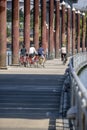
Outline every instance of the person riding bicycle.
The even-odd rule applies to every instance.
[[[65,57],[65,60],[67,60],[67,54],[66,47],[63,43],[61,50],[61,60],[63,61]]]
[[[26,56],[26,53],[27,51],[24,44],[23,46],[20,53],[21,56]]]
[[[30,46],[29,53],[29,57],[33,59],[34,59],[34,58],[37,53],[36,48],[35,50],[34,44],[31,44]]]
[[[21,64],[24,64],[25,66],[26,60],[26,55],[27,51],[25,47],[25,45],[23,45],[20,51],[20,60]]]
[[[45,61],[45,54],[44,49],[40,43],[39,47],[40,46],[38,50],[38,56],[42,58],[44,63]]]

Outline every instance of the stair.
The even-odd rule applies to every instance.
[[[65,77],[64,75],[48,74],[45,75],[41,74],[38,75],[38,74],[14,74],[11,73],[11,74],[0,75],[0,130],[56,130],[57,128],[55,124],[56,124],[56,121],[60,119],[60,115],[59,111],[60,107],[61,95],[63,84]],[[51,121],[55,120],[54,121],[54,122]],[[59,129],[62,130],[64,129]]]
[[[0,90],[0,117],[16,117],[18,118],[23,117],[32,118],[30,117],[34,116],[34,118],[40,118],[42,117],[47,118],[50,114],[54,113],[54,115],[58,115],[58,111],[59,107],[61,92],[62,88],[63,78],[58,81],[53,79],[53,80],[49,78],[48,80],[44,79],[43,80],[37,79],[33,81],[30,79],[28,80],[29,84],[26,88],[26,83],[21,85],[21,86],[15,88],[16,84],[17,83],[13,84],[12,88],[9,89],[5,87],[5,89],[3,89],[4,87]],[[12,81],[7,84],[11,86]],[[16,85],[20,85],[21,84],[20,80],[19,83]],[[3,83],[2,84],[3,86]]]

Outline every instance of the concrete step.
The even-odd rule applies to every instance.
[[[4,119],[4,123],[2,119],[0,122],[0,130],[49,130],[47,129],[52,130],[70,130],[69,125],[69,121],[67,119],[63,119],[59,118],[60,119],[56,118],[58,119],[53,118],[55,119],[44,119],[38,120],[30,119],[32,120],[28,119],[24,119],[26,120],[20,119],[11,119],[7,120],[9,119]],[[11,127],[8,127],[9,126]]]
[[[0,120],[0,130],[48,130],[49,123],[49,119],[42,119],[38,120],[30,119],[24,119],[26,120],[22,119],[11,119],[13,118],[9,119],[5,118],[7,119],[4,119]]]
[[[46,98],[44,98],[44,99],[42,98],[40,99],[40,98],[38,99],[37,97],[36,99],[33,98],[33,99],[31,98],[30,99],[27,99],[23,97],[23,98],[20,98],[18,99],[18,98],[12,98],[12,97],[6,99],[6,98],[0,99],[0,103],[8,103],[9,102],[9,103],[23,103],[24,102],[24,103],[38,103],[39,102],[39,103],[42,103],[43,102],[43,105],[44,103],[58,103],[58,101],[60,100],[59,95],[58,98],[55,99],[55,98],[51,98],[50,100]],[[12,98],[12,99],[11,98]]]
[[[30,91],[29,90],[27,91],[9,90],[11,91],[7,90],[1,90],[0,93],[0,116],[9,115],[9,116],[13,114],[13,115],[17,116],[16,115],[20,117],[20,116],[28,114],[28,116],[30,116],[32,112],[32,115],[37,115],[39,112],[39,115],[44,115],[46,118],[46,113],[56,113],[58,116],[58,108],[60,107],[58,107],[60,103],[61,92],[62,86],[58,89],[59,88],[55,89],[58,91],[50,91],[49,88],[46,92],[46,88],[44,92],[43,90],[37,91],[34,90]]]
[[[57,123],[57,119],[61,118],[60,117],[59,108],[60,110],[60,105],[61,93],[65,77],[64,73],[65,71],[66,66],[63,65],[61,61],[57,59],[53,60],[46,61],[45,68],[39,67],[41,68],[35,68],[13,67],[9,66],[7,70],[1,70],[0,73],[2,73],[2,75],[0,75],[0,130],[49,130],[55,130],[60,129],[60,124]],[[63,130],[63,126],[62,124],[61,130]]]
[[[0,90],[0,97],[1,95],[8,95],[9,96],[9,95],[13,95],[16,94],[16,95],[25,95],[26,92],[26,95],[30,96],[29,95],[35,95],[36,94],[38,96],[38,95],[44,95],[44,94],[50,96],[50,95],[54,95],[54,94],[60,93],[62,89],[62,86],[60,85],[59,87],[55,87],[54,85],[52,88],[50,89],[51,86],[47,88],[44,87],[44,88],[38,87],[37,91],[36,89],[33,90],[33,88],[31,89],[31,88],[29,88],[27,90],[24,89],[24,90],[22,89],[21,90],[17,88],[17,89],[15,88],[15,89],[12,88],[12,89],[7,89],[7,90],[5,89],[4,90]],[[49,95],[48,94],[49,93]],[[30,94],[28,95],[28,94]],[[26,87],[25,88],[26,88]]]
[[[63,84],[63,80],[62,79],[58,80],[54,79],[56,80],[52,79],[54,80],[51,79],[45,80],[38,79],[40,80],[37,80],[37,82],[34,82],[30,80],[29,81],[27,80],[22,80],[23,84],[22,82],[22,86],[26,85],[29,86],[33,86],[31,85],[36,86],[40,85],[45,86],[50,86],[48,85],[53,86],[54,85],[55,86]],[[4,82],[9,85],[8,86],[10,85],[11,86],[17,85],[15,84],[19,85],[21,85],[21,79],[20,79],[18,84],[16,82],[16,80],[12,81],[8,81],[8,80]],[[4,85],[4,83],[1,79],[0,84],[3,85]],[[24,82],[23,83],[23,81],[24,81]]]
[[[32,85],[28,86],[30,85],[26,86],[28,85],[21,86],[23,85],[19,86],[20,85],[17,86],[16,84],[16,87],[12,85],[10,86],[9,84],[8,88],[6,85],[0,87],[0,93],[2,96],[2,92],[4,94],[8,93],[7,94],[15,93],[16,91],[16,94],[24,94],[22,93],[26,91],[26,93],[31,92],[33,94],[37,92],[42,94],[50,92],[51,94],[51,92],[54,93],[52,92],[57,93],[55,92],[59,93],[61,91],[62,87],[61,83],[60,85],[56,86],[52,85],[54,86],[45,86],[39,85],[41,86],[34,86],[36,85],[32,86],[34,85],[30,86]]]

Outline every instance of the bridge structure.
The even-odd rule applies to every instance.
[[[87,130],[87,91],[82,84],[79,79],[77,75],[79,71],[82,67],[86,65],[87,61],[87,19],[85,16],[85,14],[70,7],[69,5],[67,6],[64,1],[60,4],[60,0],[51,0],[47,2],[43,0],[41,2],[41,13],[42,13],[41,17],[41,21],[42,25],[40,26],[41,30],[41,41],[46,53],[48,53],[48,58],[51,59],[47,61],[47,68],[26,68],[8,67],[8,70],[0,70],[1,75],[0,82],[0,123],[1,129],[17,129],[15,130],[26,129],[57,130],[57,129],[66,130],[74,129],[81,130]],[[14,0],[16,1],[12,1],[12,66],[19,64],[19,58],[18,60],[19,54],[19,0]],[[1,0],[0,3],[0,68],[6,68],[6,19],[6,0]],[[30,44],[30,0],[26,0],[24,3],[24,43],[28,51],[29,50]],[[38,49],[40,36],[39,33],[39,0],[34,0],[34,37],[33,39],[36,49]],[[70,60],[68,68],[62,64],[61,60],[58,60],[60,53],[60,51],[62,44],[66,44],[67,52],[68,56],[72,56],[71,60]],[[47,18],[46,16],[46,7],[49,11]],[[14,122],[13,127],[9,122]],[[69,100],[66,100],[71,98],[70,102],[66,102]],[[39,76],[35,75],[39,73]],[[65,115],[67,111],[67,116]],[[26,122],[26,125],[23,124]],[[20,120],[20,118],[24,120]]]
[[[81,51],[85,51],[87,46],[86,44],[87,42],[87,18],[85,18],[85,14],[84,13],[74,9],[75,8],[72,8],[63,1],[64,2],[60,3],[60,0],[52,0],[48,1],[44,0],[40,1],[38,0],[34,0],[33,3],[33,41],[35,45],[35,46],[37,50],[39,46],[39,42],[40,40],[42,44],[49,58],[49,59],[54,58],[58,58],[59,54],[62,44],[65,44],[66,46],[68,55],[77,53]],[[20,64],[19,63],[19,21],[20,23],[19,14],[19,0],[14,0],[16,1],[12,1],[12,47],[12,65]],[[6,38],[7,40],[6,25],[7,19],[6,14],[7,6],[7,1],[5,0],[1,0],[0,3],[0,68],[2,68],[6,67],[6,43],[7,45]],[[28,52],[30,45],[30,27],[31,21],[30,23],[31,9],[30,11],[31,6],[31,2],[30,0],[26,0],[25,2],[24,0],[24,43]]]
[[[63,65],[61,59],[53,59],[51,60],[47,60],[45,64],[45,68],[41,67],[36,68],[32,66],[30,69],[30,67],[26,68],[18,66],[9,66],[8,69],[4,70],[0,69],[0,129],[7,130],[11,129],[12,130],[16,129],[17,130],[21,130],[19,129],[25,130],[29,129],[30,130],[60,130],[58,129],[65,130],[70,130],[71,127],[69,121],[66,117],[66,113],[67,111],[70,107],[70,100],[66,100],[71,97],[69,96],[69,92],[64,92],[64,83],[67,78],[67,76],[65,73],[67,67],[68,61],[66,65]]]
[[[86,130],[87,128],[87,108],[86,110],[87,104],[87,90],[83,84],[81,82],[78,76],[79,71],[86,66],[87,66],[87,52],[82,52],[75,55],[69,59],[65,65],[62,63],[61,59],[57,59],[47,60],[45,64],[45,68],[40,67],[38,68],[30,67],[32,68],[26,68],[18,66],[9,66],[7,70],[0,70],[0,129],[7,130],[11,129],[12,130],[16,129],[17,130],[23,129],[24,130],[30,129],[41,130],[73,130]]]
[[[75,129],[78,130],[76,129],[81,130],[86,130],[87,128],[87,109],[86,111],[87,103],[87,90],[85,86],[83,85],[78,76],[79,71],[85,67],[87,67],[87,52],[82,52],[84,53],[79,53],[72,57],[70,61],[68,72],[70,77],[69,78],[72,90],[71,93],[72,97],[71,95],[71,106],[72,106],[67,113],[68,118],[72,120],[73,120]]]

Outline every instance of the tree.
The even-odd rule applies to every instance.
[[[7,22],[11,22],[12,18],[12,10],[8,9],[7,10]]]

